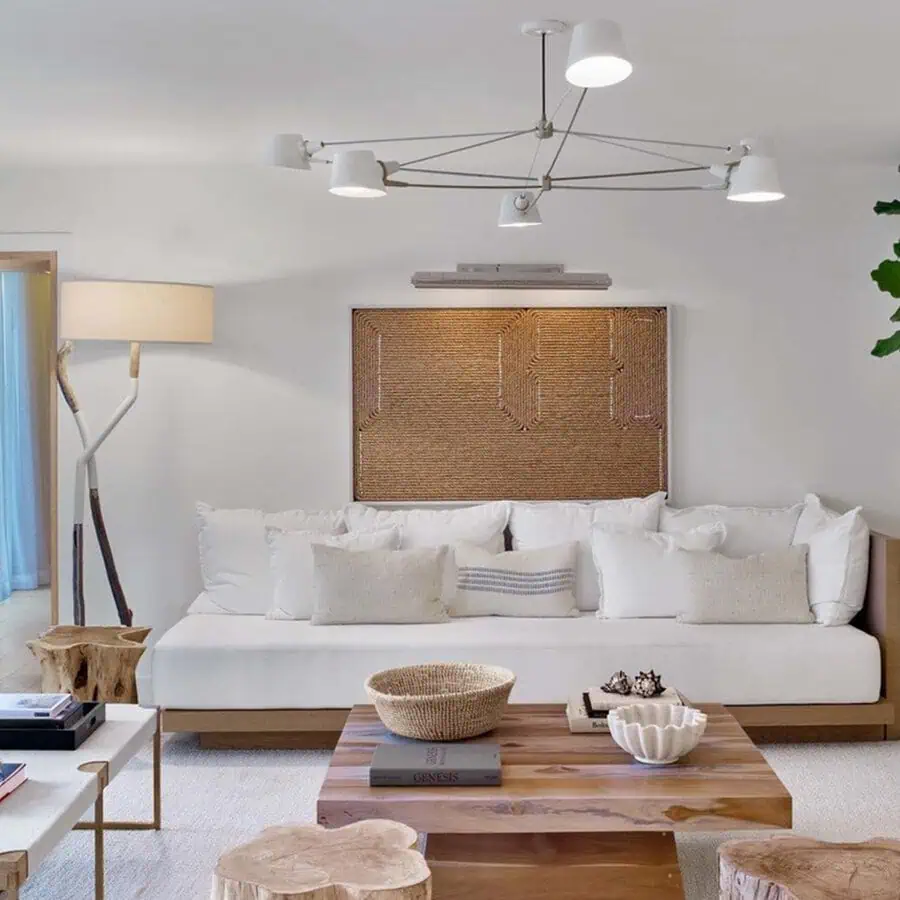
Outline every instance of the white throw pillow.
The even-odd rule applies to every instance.
[[[399,527],[401,532],[401,549],[448,547],[463,542],[477,545],[492,553],[501,552],[505,547],[504,533],[509,519],[510,507],[508,501],[497,501],[473,506],[447,509],[378,509],[355,502],[346,507],[345,515],[350,531],[368,531],[393,526]],[[449,607],[452,603],[456,587],[456,572],[454,555],[451,551],[446,557],[443,594],[444,603]]]
[[[447,548],[431,549],[352,551],[315,544],[311,546],[313,558],[314,608],[311,625],[436,623],[448,620],[447,610],[441,600],[442,579]]]
[[[575,541],[579,543],[576,594],[578,608],[582,610],[597,610],[601,603],[601,590],[590,547],[592,529],[596,525],[613,525],[625,528],[657,531],[660,510],[665,500],[665,492],[658,492],[647,497],[593,502],[513,502],[510,515],[510,526],[514,550],[555,546],[565,542]]]
[[[664,533],[680,533],[698,526],[720,522],[726,526],[726,538],[719,551],[724,555],[737,558],[790,547],[803,507],[803,503],[784,508],[732,507],[716,505],[700,506],[682,509],[663,507],[660,514],[659,530]]]
[[[809,606],[807,587],[807,547],[803,545],[741,558],[731,558],[715,552],[687,551],[677,554],[673,561],[677,570],[678,588],[688,603],[678,615],[678,622],[692,624],[809,624],[815,621]]]
[[[450,509],[378,509],[358,503],[349,504],[344,511],[349,531],[369,531],[394,526],[401,528],[401,549],[424,547],[433,548],[463,542],[476,544],[499,553],[504,547],[503,534],[509,518],[509,504],[506,500],[473,506]]]
[[[457,570],[457,583],[452,615],[459,616],[561,617],[578,615],[574,593],[577,558],[577,544],[573,542],[553,547],[493,554],[475,545],[459,544],[454,547]]]
[[[342,511],[316,511],[292,510],[276,513],[267,513],[254,509],[217,509],[199,502],[196,507],[201,571],[207,603],[206,609],[231,614],[264,615],[271,606],[273,590],[266,533],[267,526],[334,534],[345,531]]]
[[[832,626],[848,624],[864,606],[868,575],[870,532],[859,507],[842,514],[826,508],[816,494],[808,494],[795,533],[793,543],[797,545],[807,544],[809,548],[808,569],[810,604],[818,624]]]
[[[686,606],[688,601],[679,590],[683,584],[673,558],[687,550],[712,551],[722,544],[726,535],[725,526],[719,522],[671,535],[643,530],[627,531],[600,525],[594,529],[592,539],[593,559],[599,573],[603,596],[602,611],[598,609],[597,616],[610,619],[676,617]]]
[[[313,565],[312,544],[320,544],[352,551],[375,550],[398,550],[400,543],[400,530],[395,527],[369,532],[351,532],[339,535],[325,535],[311,531],[287,531],[269,526],[266,530],[270,554],[270,564],[274,585],[273,604],[265,616],[270,619],[306,620],[311,618],[314,606],[313,587]]]

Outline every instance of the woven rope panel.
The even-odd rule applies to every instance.
[[[495,499],[599,499],[643,495],[667,488],[667,309],[644,308],[360,309],[353,311],[354,496],[363,501],[441,501]]]

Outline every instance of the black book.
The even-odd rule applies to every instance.
[[[383,743],[376,747],[370,767],[370,787],[486,786],[500,785],[502,779],[499,746],[495,744],[463,743],[425,744],[427,743]]]

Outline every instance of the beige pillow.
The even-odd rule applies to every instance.
[[[578,545],[573,541],[558,546],[493,554],[476,545],[458,544],[454,547],[457,569],[457,586],[452,608],[453,616],[562,617],[578,615],[574,593]]]
[[[312,543],[314,605],[311,621],[313,625],[354,624],[401,624],[445,622],[449,616],[441,599],[444,568],[448,547],[395,550],[354,551]]]
[[[678,616],[678,622],[694,624],[714,623],[731,624],[769,623],[774,624],[807,624],[815,621],[809,605],[807,585],[807,546],[802,545],[781,550],[735,559],[715,552],[697,551],[680,551],[672,562],[681,583],[679,592],[687,605]]]

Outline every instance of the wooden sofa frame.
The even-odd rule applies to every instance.
[[[882,670],[881,699],[869,704],[734,706],[728,708],[755,741],[894,740],[900,738],[900,726],[895,709],[900,706],[900,540],[873,532],[871,540],[869,575],[865,608],[854,621],[855,625],[878,639],[881,648]],[[333,747],[348,715],[348,709],[297,709],[217,710],[163,709],[163,730],[167,732],[198,732],[202,746],[213,748],[310,748]]]

